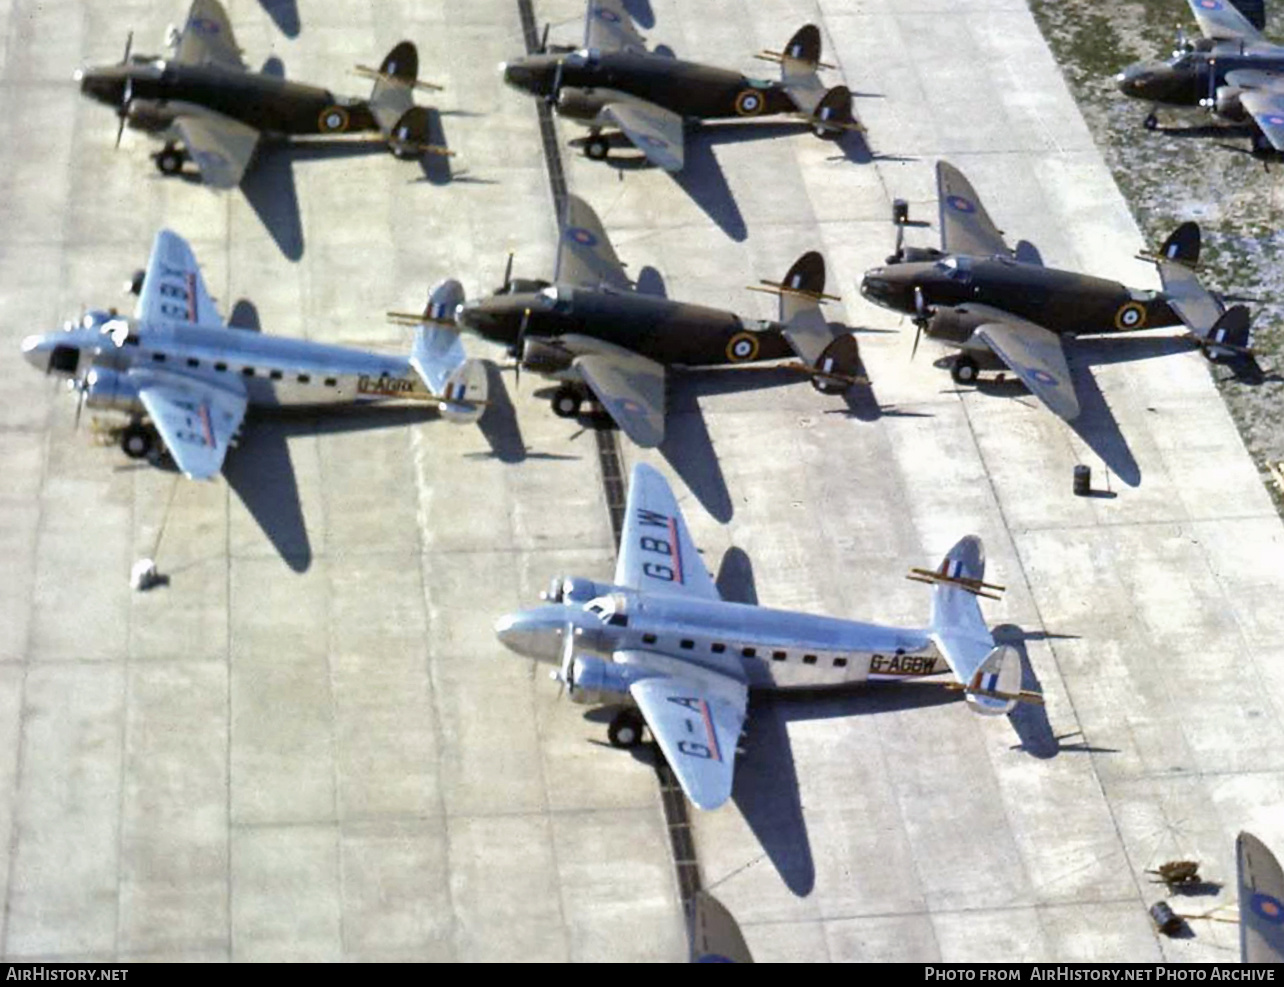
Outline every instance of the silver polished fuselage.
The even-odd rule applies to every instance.
[[[90,378],[96,368],[120,373],[150,369],[244,386],[249,405],[261,407],[307,406],[372,401],[430,399],[430,393],[405,356],[383,355],[340,346],[263,335],[249,330],[184,326],[142,327],[123,317],[114,317],[100,325],[29,337],[23,344],[24,357],[38,369],[72,378]],[[141,410],[111,405],[121,411]],[[77,358],[70,355],[71,348],[80,351]],[[91,394],[90,407],[96,406]]]
[[[713,670],[725,670],[728,657],[737,658],[752,689],[818,688],[938,674],[950,670],[924,630],[903,629],[729,602],[635,593],[612,586],[609,593],[587,603],[552,604],[502,617],[495,628],[505,646],[528,657],[555,664],[562,662],[567,628],[574,629],[576,654],[592,654],[609,662],[617,652],[658,653]]]

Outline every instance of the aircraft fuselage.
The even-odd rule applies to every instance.
[[[1223,41],[1211,45],[1205,41],[1198,50],[1181,52],[1169,60],[1136,63],[1125,68],[1115,78],[1121,92],[1130,97],[1161,105],[1196,108],[1204,100],[1212,98],[1218,88],[1226,85],[1226,74],[1238,70],[1250,69],[1272,72],[1284,72],[1284,48],[1268,43],[1242,46],[1237,42]]]
[[[738,657],[750,688],[773,690],[847,686],[868,681],[913,678],[949,672],[949,667],[923,630],[911,630],[722,601],[649,594],[642,596],[621,587],[598,587],[607,592],[591,601],[553,604],[505,616],[495,627],[502,643],[519,654],[555,665],[561,662],[567,625],[576,629],[576,655],[590,653],[609,662],[615,652],[661,652],[669,661],[675,656],[693,666],[721,670],[728,655]]]
[[[1170,326],[1181,323],[1160,293],[1133,289],[1108,279],[995,257],[948,256],[942,260],[889,265],[866,272],[860,291],[871,302],[910,315],[917,314],[916,288],[928,309],[949,310],[962,317],[933,317],[926,329],[929,335],[955,343],[965,343],[977,323],[966,319],[968,303],[996,308],[1028,320],[1058,334],[1074,336]]]
[[[216,65],[188,65],[174,62],[139,60],[120,65],[87,70],[79,75],[83,94],[117,110],[125,103],[126,81],[129,85],[130,125],[142,130],[164,130],[169,124],[171,104],[179,103],[199,106],[241,122],[266,134],[299,136],[379,130],[366,100],[336,96],[327,90],[270,75],[237,70]]]
[[[524,318],[526,322],[525,340],[555,344],[559,337],[574,334],[605,340],[666,365],[698,367],[784,359],[796,355],[776,323],[743,319],[729,312],[633,292],[611,292],[559,285],[539,291],[497,295],[464,304],[456,317],[460,325],[494,342],[515,347]]]

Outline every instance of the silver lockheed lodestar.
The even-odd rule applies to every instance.
[[[437,403],[444,417],[455,422],[475,422],[485,410],[488,386],[484,364],[466,357],[453,322],[453,312],[464,296],[457,281],[443,281],[432,289],[427,310],[418,322],[409,358],[293,339],[274,338],[226,326],[208,292],[189,244],[174,232],[162,231],[156,236],[133,318],[98,309],[55,332],[29,336],[21,342],[23,357],[39,371],[64,377],[79,394],[80,406],[122,414],[121,446],[130,458],[146,458],[161,442],[185,476],[204,480],[219,473],[230,445],[241,428],[248,407],[306,406],[393,400]]]
[[[1003,715],[1020,702],[1042,702],[1040,694],[1022,691],[1020,658],[1012,646],[996,646],[981,614],[976,597],[1002,588],[984,582],[984,555],[980,540],[970,535],[955,544],[937,570],[912,570],[911,578],[934,585],[931,618],[925,629],[903,629],[725,602],[701,562],[669,486],[656,470],[639,462],[633,470],[617,569],[610,585],[579,578],[555,578],[544,607],[503,616],[495,626],[500,641],[517,654],[559,666],[554,675],[577,703],[630,703],[610,724],[608,736],[615,746],[634,746],[648,726],[688,797],[700,809],[716,809],[731,795],[736,747],[745,721],[749,690],[827,687],[953,672],[970,706],[980,714]]]

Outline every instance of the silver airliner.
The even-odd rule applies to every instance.
[[[692,803],[705,810],[719,807],[731,794],[735,751],[744,724],[749,689],[817,688],[952,672],[969,705],[980,714],[1003,715],[1020,702],[1042,702],[1041,695],[1022,691],[1020,657],[1012,646],[996,646],[981,614],[977,598],[1003,588],[984,582],[983,544],[973,535],[959,540],[936,570],[912,569],[910,577],[935,586],[929,623],[923,629],[903,629],[723,601],[700,559],[669,486],[656,470],[639,462],[633,471],[618,562],[612,584],[574,577],[554,579],[544,607],[503,616],[495,625],[500,642],[520,655],[559,666],[554,675],[577,703],[629,703],[611,722],[607,735],[615,746],[634,746],[648,726]]]
[[[22,343],[23,358],[43,373],[64,377],[79,395],[80,407],[118,413],[126,423],[120,430],[122,450],[132,458],[143,459],[163,445],[185,476],[205,480],[220,472],[229,447],[240,430],[248,407],[304,406],[376,401],[427,401],[438,405],[444,418],[458,422],[475,422],[485,410],[488,386],[484,364],[466,357],[452,315],[465,296],[458,281],[443,281],[432,289],[427,309],[417,323],[409,357],[387,355],[302,340],[275,338],[227,326],[208,292],[190,245],[178,235],[165,229],[156,235],[133,318],[94,309],[59,331],[29,336]]]

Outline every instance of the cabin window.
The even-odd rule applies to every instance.
[[[244,376],[249,377],[255,377],[255,369],[252,367],[243,367],[241,372]]]
[[[157,352],[153,352],[152,357],[153,361],[158,362],[165,362],[167,358],[165,353]]]
[[[332,377],[325,379],[324,383],[326,387],[333,387],[337,386],[337,379]]]
[[[642,636],[642,640],[644,644],[655,644],[657,640],[656,634],[647,633]]]
[[[746,658],[751,658],[756,657],[756,649],[752,647],[746,647],[742,649],[742,656]]]
[[[219,362],[214,364],[214,369],[219,372],[225,372],[228,368],[226,363]]]
[[[725,644],[719,643],[713,643],[711,646],[711,651],[716,654],[721,654],[725,652],[726,648]]]
[[[817,655],[810,654],[804,656],[803,663],[807,665],[813,665],[817,663]]]
[[[784,651],[780,651],[778,650],[773,652],[772,657],[774,661],[785,661],[787,658],[787,653]]]
[[[269,375],[271,380],[280,381],[283,377],[283,373],[279,370],[272,370]]]
[[[685,650],[689,650],[694,648],[694,641],[689,639],[684,639],[680,641],[680,647]]]
[[[611,626],[623,627],[627,627],[629,623],[627,615],[615,613],[611,615],[608,622]]]
[[[845,657],[835,657],[833,660],[833,666],[836,668],[845,668],[848,663],[848,659]]]
[[[190,368],[195,368],[199,367],[200,363],[199,359],[195,358],[188,358],[186,361],[187,366]]]
[[[298,374],[297,379],[298,383],[302,384],[306,384],[310,383],[310,376],[305,374]]]

